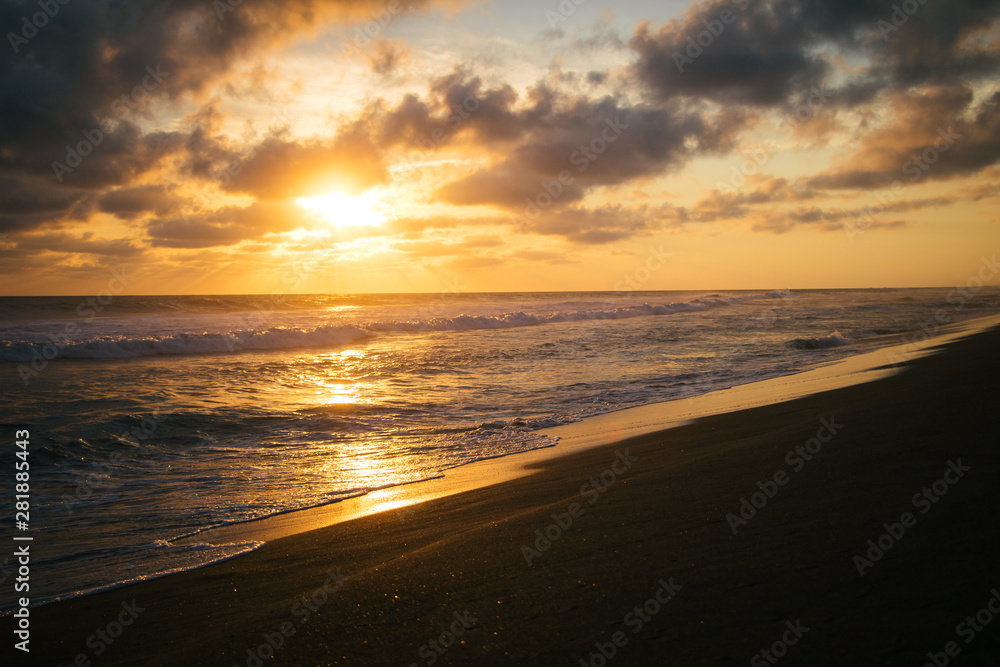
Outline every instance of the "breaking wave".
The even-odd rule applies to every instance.
[[[795,349],[806,350],[810,350],[834,348],[852,344],[852,340],[847,338],[836,331],[827,336],[814,338],[800,338],[789,341],[788,345]]]
[[[79,342],[11,343],[0,349],[0,359],[17,362],[29,362],[40,357],[44,359],[105,359],[128,358],[164,355],[191,355],[224,353],[253,350],[267,350],[306,347],[319,347],[344,344],[372,337],[371,333],[354,326],[321,326],[310,330],[278,328],[261,331],[244,330],[227,333],[182,333],[171,335],[135,338],[129,337],[102,337]]]
[[[0,360],[21,363],[46,359],[117,359],[166,355],[194,355],[334,346],[369,339],[381,333],[398,332],[432,332],[507,329],[592,320],[612,320],[705,311],[710,309],[740,305],[743,301],[791,296],[787,290],[736,297],[722,294],[711,294],[686,301],[661,304],[646,304],[619,308],[534,314],[517,312],[494,315],[460,315],[454,317],[404,321],[380,321],[350,325],[324,325],[309,329],[279,327],[262,330],[245,329],[228,332],[191,332],[141,336],[100,336],[87,340],[53,339],[42,341],[9,342],[0,347]]]

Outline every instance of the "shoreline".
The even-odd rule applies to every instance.
[[[241,546],[246,550],[201,565],[153,574],[69,594],[63,594],[32,601],[32,608],[108,593],[149,582],[210,568],[234,559],[246,557],[272,541],[396,509],[410,511],[421,503],[528,477],[546,463],[638,436],[658,433],[692,423],[697,419],[789,401],[819,393],[872,381],[901,372],[906,362],[933,353],[935,348],[1000,324],[1000,316],[991,315],[944,325],[934,335],[918,343],[897,341],[907,339],[907,334],[895,334],[878,339],[882,344],[870,339],[859,344],[874,348],[791,374],[759,380],[682,399],[663,401],[586,417],[579,421],[537,431],[559,439],[556,445],[472,462],[444,470],[429,478],[389,486],[317,506],[281,512],[257,519],[199,530],[167,541],[173,544],[201,544]],[[16,605],[0,610],[0,618],[10,616]],[[913,348],[900,356],[901,349]]]
[[[444,470],[429,478],[389,486],[316,506],[284,511],[261,518],[203,529],[167,541],[173,544],[201,544],[241,546],[246,550],[197,566],[153,574],[69,594],[62,594],[31,601],[32,608],[108,593],[144,583],[212,567],[254,553],[268,542],[395,509],[410,511],[421,503],[524,478],[548,462],[634,437],[666,431],[706,417],[785,402],[831,390],[868,382],[900,372],[906,361],[933,353],[934,348],[1000,324],[1000,316],[990,315],[946,325],[921,343],[898,343],[906,334],[887,335],[880,344],[871,340],[860,343],[874,348],[794,373],[725,388],[687,398],[664,401],[594,415],[572,423],[541,429],[537,432],[559,438],[556,445],[476,461]],[[903,363],[892,362],[906,346],[910,348]],[[0,617],[7,617],[17,605],[0,610]]]
[[[170,541],[177,544],[266,542],[393,509],[407,507],[431,500],[522,478],[540,464],[636,436],[659,432],[709,416],[793,400],[822,392],[872,381],[900,371],[904,365],[892,361],[905,355],[908,361],[933,352],[933,348],[1000,324],[1000,316],[991,315],[942,326],[936,334],[919,343],[912,342],[889,344],[795,373],[747,383],[686,398],[658,402],[586,417],[580,421],[536,431],[560,439],[556,445],[477,461],[447,469],[429,478],[391,486],[337,501],[204,530]],[[902,349],[908,346],[914,349],[901,356]],[[889,342],[900,335],[887,337]]]
[[[101,664],[257,664],[255,654],[271,653],[274,664],[427,664],[428,645],[462,615],[475,618],[449,646],[446,664],[579,664],[605,645],[620,653],[615,664],[649,664],[669,655],[677,664],[747,661],[799,620],[809,630],[786,664],[912,664],[954,639],[955,623],[980,608],[994,586],[1000,542],[994,520],[1000,509],[1000,457],[995,453],[1000,329],[957,338],[939,353],[914,359],[906,372],[789,401],[708,417],[672,429],[538,463],[527,477],[286,537],[226,563],[31,610],[38,654],[48,665],[98,657],[87,641],[132,603],[143,611],[100,655]],[[907,509],[919,518],[859,575],[853,559],[898,522]],[[925,518],[909,500],[922,487],[933,489],[953,461],[972,470],[942,492]],[[796,470],[785,454],[820,437],[823,419],[839,427],[831,442]],[[989,664],[1000,644],[995,627],[961,649],[967,664]],[[778,488],[735,534],[726,515],[741,512],[741,500],[767,489]],[[629,610],[645,601],[657,609],[633,635]],[[663,583],[679,588],[663,603]],[[608,644],[622,630],[626,645]],[[780,470],[792,478],[781,485]]]

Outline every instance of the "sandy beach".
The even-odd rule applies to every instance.
[[[579,665],[626,664],[935,664],[991,664],[1000,650],[997,554],[1000,550],[996,403],[1000,333],[996,329],[948,344],[943,352],[913,361],[898,375],[773,405],[721,415],[540,464],[534,474],[520,479],[271,541],[257,552],[219,565],[33,609],[32,664],[376,665],[487,664]]]

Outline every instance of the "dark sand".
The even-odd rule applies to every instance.
[[[429,665],[432,648],[419,649],[454,625],[456,611],[477,618],[434,665],[579,665],[596,653],[595,642],[627,639],[608,665],[771,664],[753,656],[782,638],[789,620],[808,628],[779,665],[922,665],[951,640],[961,652],[950,664],[1000,665],[1000,613],[968,643],[955,626],[984,608],[1000,582],[1000,332],[994,330],[961,342],[891,378],[758,409],[707,418],[683,427],[548,462],[530,477],[277,540],[247,557],[122,589],[33,609],[32,665],[71,664],[79,653],[102,665],[257,665],[247,654],[282,627],[294,629],[265,665]],[[779,469],[789,474],[788,483],[734,536],[725,517]],[[852,559],[906,511],[917,521],[861,578]],[[529,568],[521,550],[574,501],[585,511]],[[785,460],[786,452],[815,436],[824,417],[844,426],[798,473]],[[959,460],[970,468],[925,515],[910,500]],[[91,634],[118,618],[122,603],[134,600],[144,610],[98,659]],[[580,487],[610,468],[619,449],[639,458],[590,506]],[[331,567],[349,577],[307,620],[296,600],[322,586]],[[640,627],[625,615],[652,598],[664,579],[683,587]]]

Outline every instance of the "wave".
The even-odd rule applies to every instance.
[[[826,349],[839,347],[852,344],[852,340],[845,337],[836,331],[827,336],[814,338],[798,338],[788,342],[789,346],[795,349],[806,350]]]
[[[180,573],[203,568],[243,556],[264,546],[264,541],[253,541],[225,544],[204,544],[176,545],[163,540],[158,540],[149,544],[140,546],[136,551],[150,551],[168,549],[185,551],[190,553],[206,552],[206,557],[198,559],[192,563],[166,569],[149,574],[140,575],[106,584],[54,595],[31,598],[31,608],[46,604],[115,590],[136,584]],[[0,605],[0,617],[9,616],[18,606],[14,604]]]
[[[168,355],[193,355],[226,353],[254,350],[266,350],[339,345],[370,338],[373,334],[356,326],[342,325],[338,326],[322,326],[308,330],[285,328],[276,328],[260,331],[244,330],[227,333],[183,333],[171,335],[135,338],[125,337],[101,337],[82,342],[10,343],[0,349],[0,359],[13,362],[30,362],[37,359],[114,359]]]
[[[682,312],[696,312],[723,305],[731,305],[737,302],[731,299],[700,299],[685,303],[658,305],[644,304],[640,306],[607,310],[562,312],[545,315],[528,314],[523,312],[507,313],[496,316],[478,316],[462,315],[452,318],[440,318],[431,320],[376,322],[366,325],[370,330],[377,331],[417,332],[422,331],[459,331],[518,328],[558,323],[594,320],[614,320],[656,315],[664,315]]]
[[[245,351],[320,347],[342,345],[371,338],[381,333],[463,331],[519,328],[569,322],[612,320],[703,311],[716,308],[741,305],[744,301],[792,296],[788,290],[737,296],[712,294],[685,301],[655,305],[651,304],[605,309],[532,314],[521,311],[496,315],[459,315],[454,317],[403,321],[380,321],[350,325],[325,325],[310,329],[279,327],[258,331],[250,329],[227,332],[194,332],[136,337],[124,336],[102,336],[82,341],[31,341],[7,343],[0,347],[0,361],[26,363],[43,359],[120,359],[166,355],[196,355],[229,353]]]

